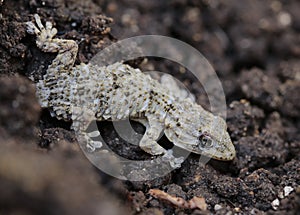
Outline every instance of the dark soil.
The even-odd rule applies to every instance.
[[[273,0],[222,0],[218,1],[198,0],[153,1],[123,0],[119,1],[93,0],[43,0],[4,0],[0,10],[0,176],[0,214],[211,214],[299,214],[300,208],[300,38],[300,2],[296,0],[277,1]],[[44,53],[36,48],[34,38],[25,31],[25,22],[33,19],[33,13],[38,13],[43,19],[55,22],[59,32],[58,37],[76,40],[79,44],[79,52],[76,63],[87,62],[98,52],[115,41],[135,35],[154,34],[164,35],[176,38],[190,44],[201,52],[213,65],[224,87],[228,106],[227,113],[228,129],[237,151],[237,156],[231,163],[212,160],[207,165],[199,165],[199,156],[192,154],[186,159],[181,168],[153,181],[138,182],[122,181],[104,174],[90,164],[79,148],[74,134],[70,129],[70,122],[59,121],[51,116],[48,110],[41,110],[36,98],[33,83],[41,79],[55,54]],[[147,64],[140,61],[132,62],[143,68],[153,68],[160,71],[170,73],[184,83],[195,95],[199,103],[205,107],[210,108],[202,89],[188,72],[182,72],[178,65],[164,60],[149,59]],[[113,149],[122,156],[134,159],[146,159],[150,157],[138,148],[120,139],[110,123],[100,123],[103,136]],[[152,197],[148,194],[149,188],[157,188],[175,196],[189,200],[195,196],[204,197],[208,207],[207,212],[196,209],[183,209],[161,200]],[[138,132],[144,132],[143,126],[135,125]],[[293,191],[286,196],[284,190],[292,187]],[[274,206],[274,199],[279,199],[279,206]],[[162,144],[170,144],[162,138]]]

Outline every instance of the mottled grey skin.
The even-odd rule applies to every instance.
[[[166,150],[156,143],[163,131],[168,139],[177,146],[192,152],[205,155],[220,160],[232,160],[235,156],[235,149],[226,130],[226,123],[221,117],[215,116],[188,98],[182,97],[182,91],[168,76],[163,76],[160,83],[140,71],[122,63],[117,63],[104,67],[99,67],[89,64],[74,65],[78,47],[75,41],[53,38],[57,31],[50,22],[46,22],[46,29],[42,24],[38,15],[35,15],[36,25],[31,22],[27,23],[27,32],[37,35],[36,45],[45,52],[58,52],[57,56],[48,68],[43,80],[37,83],[37,92],[41,105],[52,110],[52,115],[65,120],[73,120],[73,130],[81,132],[92,149],[101,148],[101,142],[93,141],[89,137],[100,135],[99,131],[88,134],[84,134],[91,120],[111,120],[115,121],[130,118],[140,122],[146,127],[146,131],[139,145],[145,151],[153,155],[167,154]],[[168,90],[163,86],[168,85]],[[174,161],[179,163],[183,160]]]

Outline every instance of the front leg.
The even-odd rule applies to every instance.
[[[168,150],[165,149],[158,144],[157,141],[164,129],[164,123],[160,122],[161,121],[157,118],[153,116],[147,116],[148,122],[143,124],[146,126],[146,131],[143,137],[140,142],[140,146],[143,150],[152,155],[163,155],[162,157],[165,161],[169,162],[170,166],[175,169],[180,167],[184,160],[184,157],[178,157],[178,158],[173,155],[173,151],[172,149]]]
[[[148,123],[146,124],[145,122],[146,130],[146,131],[140,142],[139,146],[146,152],[152,155],[156,155],[165,154],[167,151],[157,143],[158,138],[159,138],[161,133],[162,133],[164,128],[164,124],[160,122],[159,121],[158,119],[152,116],[148,116],[147,119],[148,119]]]
[[[65,70],[68,70],[73,67],[76,57],[78,50],[78,46],[76,42],[72,40],[61,39],[53,38],[57,33],[57,29],[53,27],[51,22],[46,22],[46,27],[44,27],[39,16],[40,15],[35,14],[34,16],[36,24],[32,22],[27,22],[27,32],[31,34],[35,34],[37,36],[36,43],[41,50],[45,52],[58,52],[58,54],[49,67],[47,72],[53,72]]]

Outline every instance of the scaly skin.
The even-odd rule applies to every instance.
[[[167,150],[158,145],[157,140],[163,131],[168,139],[175,145],[192,152],[205,155],[220,160],[232,160],[235,156],[235,149],[226,130],[227,128],[225,121],[220,117],[214,115],[204,109],[189,98],[182,97],[182,92],[173,80],[164,75],[160,83],[140,71],[122,63],[115,63],[106,67],[99,67],[89,64],[74,65],[78,47],[75,41],[53,38],[57,32],[50,22],[46,22],[46,27],[43,26],[39,16],[35,15],[36,26],[33,22],[27,22],[27,32],[37,36],[36,45],[45,52],[58,52],[57,56],[49,67],[43,79],[37,83],[37,94],[42,107],[50,108],[52,115],[60,119],[73,120],[72,128],[76,131],[80,131],[92,149],[101,147],[101,142],[93,141],[90,137],[100,135],[98,131],[91,134],[84,133],[92,120],[122,120],[128,118],[141,122],[145,125],[146,131],[139,145],[145,151],[153,155],[167,154]],[[178,167],[183,160],[174,158],[171,165]],[[169,89],[164,88],[168,85]]]

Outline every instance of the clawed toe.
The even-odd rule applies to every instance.
[[[27,27],[27,32],[30,34],[39,34],[40,32],[40,30],[35,26],[33,22],[28,22],[26,23]]]
[[[46,29],[44,26],[41,21],[40,16],[37,14],[34,15],[35,21],[35,23],[34,23],[31,21],[30,21],[26,23],[27,27],[27,31],[29,34],[42,35],[43,38],[52,39],[57,33],[57,29],[53,27],[52,23],[48,21],[46,23]]]
[[[34,14],[35,21],[37,25],[41,31],[45,29],[45,28],[42,23],[39,15],[38,14]]]
[[[36,24],[35,24],[31,21],[30,21],[26,23],[27,27],[27,32],[31,34],[38,34],[42,31],[41,30],[45,29],[41,22],[41,20],[38,14],[35,14],[34,16]]]

